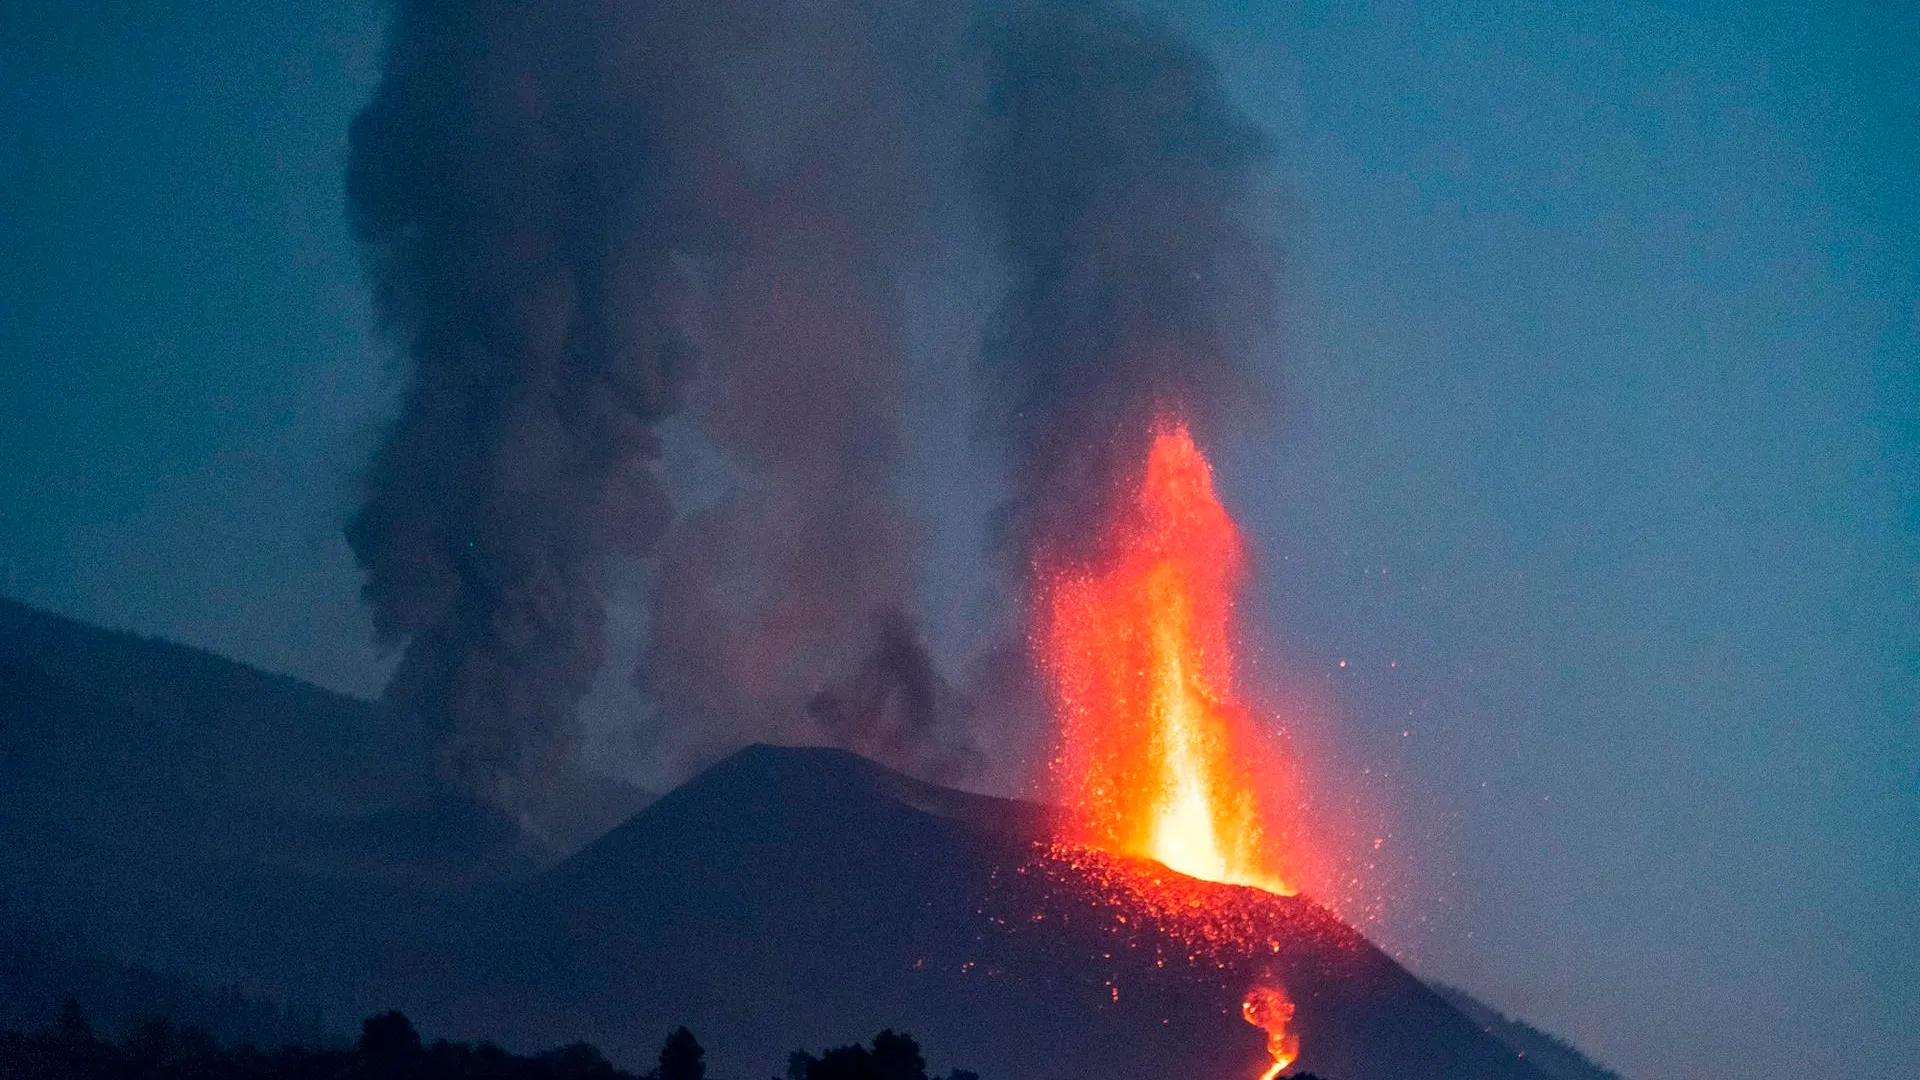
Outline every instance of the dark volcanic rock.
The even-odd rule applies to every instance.
[[[501,1033],[529,1046],[585,1037],[624,1061],[642,1060],[664,1031],[683,1022],[699,1033],[721,1075],[760,1075],[794,1048],[821,1048],[891,1026],[914,1033],[934,1061],[966,1066],[992,1078],[1257,1077],[1267,1061],[1263,1034],[1240,1018],[1240,1001],[1252,983],[1278,976],[1296,1001],[1305,1048],[1299,1067],[1329,1078],[1538,1080],[1539,1074],[1325,910],[1304,899],[1178,880],[1230,919],[1253,948],[1197,942],[1183,927],[1122,915],[1087,878],[1044,853],[1044,809],[927,787],[842,751],[760,747],[731,756],[537,881],[478,910],[464,928],[458,977],[437,984],[474,988],[454,995],[418,985],[426,1014],[460,1034]]]
[[[1579,1050],[1563,1040],[1522,1021],[1508,1017],[1456,987],[1434,984],[1433,988],[1445,1000],[1553,1080],[1622,1080],[1619,1074],[1594,1062]]]

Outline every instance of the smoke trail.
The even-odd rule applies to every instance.
[[[402,0],[393,13],[382,84],[350,129],[349,217],[368,264],[379,315],[408,363],[401,410],[364,474],[364,501],[347,526],[379,637],[406,646],[387,696],[443,733],[442,770],[458,788],[524,814],[551,771],[568,761],[577,734],[572,711],[600,665],[604,615],[598,582],[611,552],[646,552],[666,527],[670,508],[652,467],[659,448],[651,427],[676,407],[691,357],[677,321],[672,253],[692,229],[692,213],[663,152],[658,110],[647,107],[645,80],[619,76],[610,43],[636,40],[614,3],[531,4],[496,0]]]
[[[1084,555],[1120,481],[1143,460],[1153,413],[1177,409],[1204,439],[1254,391],[1241,360],[1271,324],[1273,275],[1249,214],[1254,172],[1269,152],[1263,132],[1230,102],[1211,62],[1170,28],[1103,3],[1086,3],[1031,16],[1005,29],[996,48],[983,153],[976,165],[989,226],[1015,277],[983,361],[988,426],[1007,447],[1014,482],[1001,540],[1011,564],[1024,572],[1040,545],[1054,558]]]

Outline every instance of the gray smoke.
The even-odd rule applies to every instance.
[[[408,364],[401,411],[364,474],[364,502],[347,526],[379,637],[406,647],[387,694],[398,707],[443,731],[442,770],[457,787],[520,812],[575,747],[573,711],[601,664],[604,614],[598,583],[610,551],[646,551],[667,527],[668,505],[652,466],[659,450],[652,426],[676,407],[689,369],[690,351],[676,323],[671,254],[693,231],[686,195],[657,118],[633,100],[646,92],[617,78],[610,43],[627,31],[616,3],[535,4],[486,0],[406,0],[393,10],[383,83],[352,127],[348,187],[350,221],[369,265],[378,312]]]
[[[347,526],[379,637],[405,648],[386,696],[441,734],[441,769],[453,785],[530,818],[579,755],[578,707],[606,661],[606,582],[636,559],[657,556],[644,681],[668,740],[695,730],[715,750],[753,738],[821,739],[805,705],[828,679],[863,664],[876,612],[911,609],[919,535],[894,502],[902,385],[894,279],[912,235],[914,186],[904,162],[912,66],[960,37],[951,17],[929,7],[830,1],[787,4],[397,0],[381,86],[350,132],[349,215],[370,270],[378,311],[407,365],[401,410],[364,474],[364,502]],[[684,406],[734,468],[735,491],[676,526],[659,472],[658,423]]]
[[[965,27],[940,5],[819,0],[775,7],[776,43],[744,60],[715,121],[735,151],[730,170],[706,184],[710,213],[725,224],[725,239],[704,266],[703,373],[689,409],[733,468],[734,489],[717,504],[677,523],[661,553],[639,683],[658,708],[662,749],[698,760],[756,738],[850,743],[809,706],[826,679],[866,665],[877,614],[912,610],[920,572],[920,527],[899,508],[902,419],[907,405],[899,282],[921,229],[923,185],[914,163],[915,108],[934,96],[924,84],[931,64],[951,63]],[[916,710],[887,716],[926,727],[855,748],[887,747],[883,760],[924,772],[924,751],[953,734],[945,716]]]
[[[1163,411],[1187,419],[1204,441],[1256,394],[1243,362],[1272,324],[1273,269],[1250,212],[1254,177],[1269,151],[1263,132],[1229,100],[1212,61],[1165,24],[1103,3],[1080,3],[1030,16],[1003,30],[995,47],[984,144],[975,166],[990,231],[1015,275],[983,362],[986,423],[1008,452],[1013,487],[999,542],[1018,574],[1040,550],[1065,559],[1087,554],[1110,497],[1138,471],[1152,419]]]
[[[942,780],[971,772],[970,705],[940,677],[914,625],[925,538],[902,497],[907,384],[901,282],[941,218],[929,206],[963,170],[960,136],[983,93],[969,9],[928,0],[728,0],[700,5],[593,0],[395,0],[382,84],[351,130],[348,205],[383,322],[406,366],[401,410],[364,473],[364,500],[347,526],[378,635],[404,649],[387,697],[441,734],[442,771],[455,786],[533,820],[580,755],[579,705],[607,663],[608,583],[649,566],[638,674],[651,746],[693,763],[754,739],[834,742]],[[985,49],[990,122],[973,166],[1013,286],[986,363],[988,411],[1015,467],[1007,548],[1024,558],[1039,537],[1073,539],[1134,454],[1151,411],[1169,404],[1204,427],[1244,386],[1234,360],[1265,318],[1269,280],[1244,214],[1261,137],[1228,103],[1206,60],[1162,26],[1095,4],[1026,16]],[[724,465],[725,484],[675,519],[661,467],[661,423],[678,412]]]
[[[916,773],[935,783],[952,783],[978,776],[984,765],[977,751],[950,738],[956,727],[971,715],[972,705],[941,674],[912,621],[897,610],[881,610],[874,618],[872,644],[862,664],[819,690],[807,703],[808,713],[837,744],[881,761],[914,762]]]

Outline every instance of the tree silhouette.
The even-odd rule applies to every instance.
[[[682,1026],[674,1030],[667,1038],[660,1051],[657,1075],[660,1080],[703,1080],[706,1071],[703,1049],[688,1028]]]
[[[856,1044],[827,1050],[817,1057],[797,1050],[789,1058],[787,1080],[928,1080],[926,1064],[916,1041],[909,1035],[888,1029],[874,1037],[871,1049]],[[955,1070],[947,1080],[979,1080],[977,1074],[964,1070]]]
[[[173,1049],[174,1029],[169,1021],[157,1018],[147,1022],[126,1036],[122,1041],[122,1049],[128,1061],[135,1071],[154,1071],[167,1062]]]
[[[414,1057],[422,1052],[421,1039],[406,1016],[398,1011],[390,1011],[369,1017],[364,1023],[358,1051],[366,1058],[377,1061],[389,1061]]]
[[[60,1014],[55,1026],[55,1035],[62,1041],[73,1043],[81,1043],[93,1040],[93,1029],[77,999],[68,996],[61,1003]]]
[[[0,1078],[28,1080],[638,1080],[616,1068],[593,1046],[580,1042],[525,1058],[486,1041],[475,1044],[440,1040],[426,1048],[407,1016],[394,1010],[367,1018],[355,1049],[288,1045],[265,1053],[250,1044],[227,1048],[202,1028],[153,1019],[116,1044],[93,1035],[78,1004],[68,1002],[55,1026],[34,1034],[0,1030]],[[907,1034],[887,1030],[874,1037],[871,1046],[850,1045],[824,1051],[819,1057],[798,1051],[788,1060],[790,1080],[930,1080],[918,1043]],[[680,1026],[662,1044],[658,1066],[646,1080],[707,1080],[703,1049],[688,1029]],[[974,1073],[957,1069],[944,1080],[980,1080]]]
[[[872,1055],[878,1080],[926,1080],[926,1065],[916,1042],[909,1036],[887,1029],[874,1037]]]
[[[554,1075],[565,1080],[619,1080],[627,1075],[616,1070],[595,1046],[583,1042],[578,1042],[540,1054],[536,1060],[549,1068]]]

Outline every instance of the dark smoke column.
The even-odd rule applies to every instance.
[[[977,165],[989,226],[1015,277],[984,359],[987,421],[1009,449],[1014,487],[1002,542],[1017,574],[1026,572],[1037,553],[1069,559],[1087,551],[1106,500],[1143,459],[1150,421],[1162,409],[1182,414],[1204,440],[1253,392],[1243,361],[1271,324],[1274,279],[1249,213],[1253,176],[1268,152],[1264,134],[1230,102],[1210,61],[1171,29],[1103,3],[1074,5],[1027,18],[1004,31],[996,46],[984,153]]]
[[[364,501],[347,526],[379,637],[405,646],[386,696],[443,733],[441,766],[454,785],[524,817],[533,812],[554,769],[568,761],[576,739],[574,708],[602,663],[603,608],[599,580],[612,553],[644,554],[664,530],[670,511],[653,471],[657,447],[651,426],[674,408],[688,355],[674,324],[669,256],[676,236],[676,198],[650,132],[645,82],[603,50],[636,40],[619,3],[401,0],[393,11],[383,83],[352,126],[348,189],[350,219],[369,266],[378,312],[407,363],[402,408],[364,475]]]

